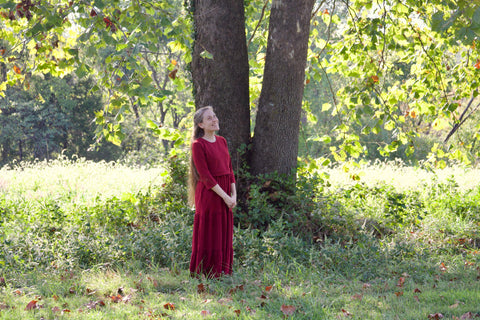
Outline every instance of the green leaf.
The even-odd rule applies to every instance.
[[[156,121],[149,119],[146,122],[146,127],[150,129],[157,129],[162,126],[161,124]]]
[[[90,68],[85,64],[81,64],[76,70],[75,72],[78,77],[81,78],[85,77],[86,75],[90,73]]]
[[[205,50],[200,53],[200,57],[204,58],[205,59],[212,59],[213,61],[213,55],[209,52],[206,50]]]
[[[395,128],[395,122],[392,120],[388,120],[384,125],[385,130],[391,131],[392,130]]]
[[[445,22],[444,18],[443,20],[444,13],[440,11],[438,11],[432,16],[431,25],[433,31],[440,32],[440,34],[443,30],[441,29]]]
[[[141,87],[144,88],[149,87],[152,82],[153,81],[151,77],[144,77],[141,82]]]
[[[130,45],[127,43],[118,43],[116,46],[116,51],[121,51],[128,47]]]
[[[174,92],[170,90],[157,90],[156,92],[155,90],[154,96],[157,97],[161,97],[159,98],[171,95],[175,94],[174,93]]]
[[[28,37],[32,37],[41,32],[45,30],[44,26],[42,22],[38,22],[38,23],[34,25],[31,29],[27,31],[26,36]]]
[[[478,6],[475,11],[472,17],[472,22],[470,28],[476,35],[480,36],[480,6]]]
[[[322,112],[329,111],[327,110],[331,109],[332,105],[329,103],[324,103],[322,106]]]
[[[327,144],[331,143],[332,139],[330,136],[326,135],[317,138],[313,140],[318,141],[325,143],[326,144]]]
[[[69,54],[75,57],[75,59],[78,59],[78,53],[79,53],[78,49],[72,49],[70,48],[67,50]]]
[[[477,26],[480,26],[480,4],[476,9],[472,17],[472,27],[473,25]]]
[[[95,0],[94,3],[94,5],[100,9],[103,9],[105,6],[105,2],[102,0]]]

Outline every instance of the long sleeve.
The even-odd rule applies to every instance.
[[[209,169],[206,157],[206,153],[203,147],[200,143],[192,143],[192,155],[193,161],[198,172],[200,177],[200,181],[204,184],[207,189],[214,187],[217,183],[216,179],[213,176]]]

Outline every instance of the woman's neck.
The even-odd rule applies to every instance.
[[[206,140],[210,142],[214,142],[216,141],[215,132],[205,132],[204,136],[202,137]]]

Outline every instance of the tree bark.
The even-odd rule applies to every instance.
[[[301,116],[309,32],[311,15],[313,8],[314,0],[273,0],[269,24],[269,33],[262,90],[260,95],[251,155],[251,170],[253,174],[277,173],[290,175],[296,169],[298,150],[299,128]]]
[[[197,108],[209,105],[213,107],[220,121],[220,129],[219,134],[225,137],[228,143],[234,169],[238,169],[241,162],[240,155],[236,152],[242,145],[249,143],[250,133],[249,85],[249,69],[246,42],[244,9],[243,0],[194,0],[194,29],[195,35],[192,62],[192,75],[195,104]],[[204,57],[207,52],[214,58],[211,59]]]

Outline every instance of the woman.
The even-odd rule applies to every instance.
[[[190,266],[190,271],[193,276],[203,274],[209,277],[218,277],[224,274],[232,274],[233,248],[233,215],[232,210],[236,205],[236,194],[235,181],[226,140],[214,133],[219,130],[219,121],[210,105],[197,110],[194,116],[194,125],[191,149],[192,154],[190,168],[189,198],[191,204],[195,204],[195,213],[192,243],[192,252]]]

